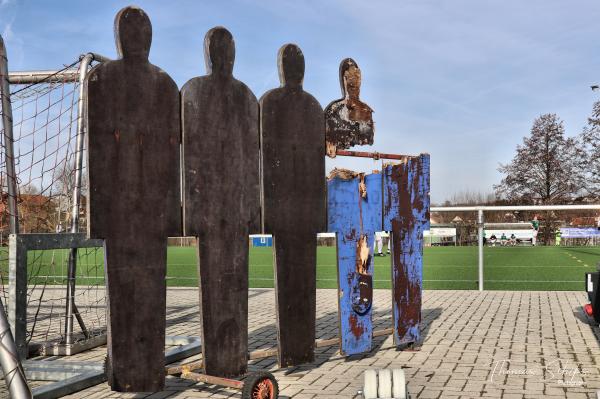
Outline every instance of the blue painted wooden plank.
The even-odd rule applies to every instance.
[[[339,177],[331,178],[328,182],[328,230],[337,234],[338,289],[339,323],[341,341],[340,352],[344,355],[351,355],[370,351],[372,339],[372,289],[374,232],[382,230],[382,174],[364,175],[364,184],[366,188],[366,196],[361,195],[359,189],[361,182],[361,176],[346,179]]]
[[[423,232],[429,228],[430,201],[429,197],[430,181],[430,158],[428,154],[423,154],[415,157],[409,157],[400,164],[385,166],[383,171],[384,189],[384,230],[391,231],[392,247],[392,293],[394,332],[394,341],[396,345],[403,345],[409,343],[417,343],[420,339],[420,330],[422,299],[423,247]]]

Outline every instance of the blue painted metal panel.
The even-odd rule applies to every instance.
[[[351,355],[370,351],[372,339],[372,289],[374,232],[382,230],[382,174],[374,174],[363,177],[366,188],[366,198],[359,191],[361,176],[349,179],[337,177],[330,179],[328,183],[328,231],[336,233],[337,239],[339,318],[340,335],[341,339],[340,352],[344,355]]]
[[[396,165],[388,165],[383,169],[384,191],[384,230],[392,232],[392,293],[394,332],[394,341],[396,345],[403,345],[409,343],[417,343],[420,339],[420,330],[422,299],[423,245],[423,232],[429,228],[430,201],[429,197],[430,183],[430,158],[427,153],[416,157],[409,157],[401,163]]]

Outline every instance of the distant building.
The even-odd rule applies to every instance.
[[[577,217],[573,218],[573,219],[569,225],[573,227],[593,227],[598,226],[599,221],[600,217],[597,217],[591,216],[589,217]]]

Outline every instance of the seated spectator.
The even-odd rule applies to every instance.
[[[506,237],[505,233],[502,233],[500,241],[501,241],[501,245],[504,246],[507,244],[508,240],[507,235]]]
[[[489,241],[490,241],[491,246],[495,247],[495,244],[497,240],[497,238],[495,234],[492,234],[490,237]]]
[[[516,246],[517,243],[517,239],[514,233],[511,233],[509,244],[512,246]]]

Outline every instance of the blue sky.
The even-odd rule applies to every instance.
[[[588,86],[600,81],[600,2],[596,0],[579,0],[575,2],[552,0],[357,1],[351,0],[309,1],[294,0],[180,1],[137,1],[149,15],[153,24],[152,62],[165,70],[182,86],[188,79],[205,73],[202,45],[205,32],[218,24],[227,27],[234,35],[237,53],[234,74],[248,85],[259,98],[267,90],[279,85],[276,64],[277,48],[290,41],[302,47],[306,61],[305,89],[316,97],[324,107],[339,96],[338,63],[345,57],[355,58],[363,72],[362,99],[375,110],[376,134],[373,150],[405,154],[430,153],[432,161],[432,201],[440,202],[463,190],[490,192],[501,177],[496,170],[499,162],[507,162],[513,157],[515,147],[529,131],[534,118],[543,113],[557,113],[564,121],[568,135],[576,135],[584,125],[594,101],[600,99]],[[120,1],[59,1],[0,0],[0,31],[6,42],[11,70],[56,69],[75,60],[80,53],[92,51],[114,58],[113,18],[119,9],[131,3]],[[328,168],[338,166],[367,171],[378,167],[372,160],[339,159],[328,162]]]

